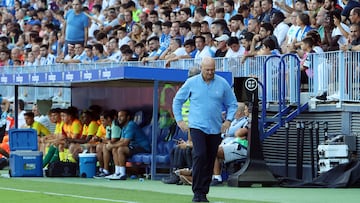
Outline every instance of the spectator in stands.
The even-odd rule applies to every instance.
[[[49,39],[48,43],[49,47],[49,53],[55,55],[53,56],[58,56],[58,55],[61,51],[61,46],[58,39],[58,32],[56,31],[51,31],[49,34]]]
[[[308,8],[306,0],[296,0],[295,3],[294,7],[292,7],[289,5],[287,5],[287,2],[283,1],[284,2],[276,1],[275,4],[276,5],[284,11],[290,14],[295,11],[306,12],[308,12],[309,9]]]
[[[99,174],[98,174],[93,178],[103,178],[107,176],[109,176],[110,172],[109,163],[110,163],[111,153],[114,161],[116,165],[118,159],[117,157],[118,155],[115,147],[108,149],[105,146],[105,144],[110,143],[115,143],[119,141],[121,137],[121,129],[118,123],[117,118],[117,114],[116,110],[109,110],[111,111],[106,111],[101,114],[101,115],[104,119],[103,125],[104,125],[106,129],[106,133],[105,140],[102,141],[97,147],[96,151],[98,160],[100,165],[99,170]]]
[[[122,56],[121,61],[125,62],[130,61],[138,61],[138,60],[134,55],[134,53],[132,49],[128,48],[128,49],[121,50]]]
[[[188,22],[184,22],[179,25],[180,33],[181,44],[185,41],[189,39],[193,39],[194,36],[192,32],[191,31],[190,23]]]
[[[145,26],[145,24],[149,22],[148,19],[149,16],[148,13],[144,12],[141,12],[139,15],[139,21],[140,19],[139,23],[144,26]]]
[[[174,53],[177,49],[181,48],[181,40],[178,38],[173,38],[172,40],[171,38],[170,46],[163,52],[159,58],[161,60],[167,60],[174,57]],[[179,54],[184,55],[185,50],[184,49],[180,49],[184,51],[181,53]]]
[[[271,24],[272,24],[274,28],[274,32],[273,33],[274,35],[277,39],[278,45],[281,47],[283,47],[283,43],[285,42],[286,36],[288,32],[289,28],[289,26],[284,22],[285,18],[284,14],[280,11],[273,13],[273,14],[271,18]]]
[[[248,32],[252,32],[254,34],[258,34],[260,29],[260,24],[258,20],[254,18],[255,19],[250,19],[248,25],[247,30]]]
[[[252,10],[253,10],[252,14],[255,20],[256,20],[260,22],[262,21],[264,14],[261,7],[261,0],[255,0],[254,2],[253,0],[252,6],[253,4],[252,8],[253,6]]]
[[[72,3],[73,8],[66,12],[65,17],[65,22],[63,26],[63,34],[65,37],[65,56],[68,52],[68,44],[77,44],[79,43],[85,46],[88,40],[88,28],[89,22],[88,18],[84,13],[82,10],[82,5],[80,1],[81,0],[74,0]]]
[[[195,36],[195,43],[197,51],[196,56],[195,54],[195,59],[201,59],[205,57],[213,57],[214,54],[210,48],[210,47],[205,44],[205,37],[201,36]]]
[[[27,56],[24,63],[24,66],[37,66],[38,63],[37,62],[35,59],[34,53],[30,51],[30,52],[27,53]]]
[[[309,12],[310,11],[313,13],[317,14],[322,7],[323,9],[323,3],[325,3],[321,0],[310,0],[308,8],[309,8]]]
[[[328,11],[330,12],[333,11],[337,10],[335,11],[342,13],[340,12],[344,9],[337,3],[337,0],[324,0],[324,4],[323,7]]]
[[[53,54],[49,53],[48,52],[49,48],[48,45],[44,44],[40,46],[40,54],[36,60],[38,61],[38,65],[52,65],[56,63],[56,58]]]
[[[224,21],[225,13],[224,8],[222,7],[214,7],[216,8],[215,11],[216,12],[215,16],[214,21],[216,20],[223,19]]]
[[[212,20],[212,21],[215,20],[216,16],[215,4],[211,2],[209,2],[206,8],[207,16],[208,16],[213,19]],[[209,21],[208,23],[210,23]]]
[[[358,8],[360,7],[360,3],[358,1],[352,0],[343,0],[342,2],[345,6],[342,12],[341,13],[341,21],[347,24],[349,23],[347,23],[350,19],[349,20],[350,13],[352,9],[357,7]]]
[[[179,60],[180,59],[191,58],[195,58],[195,54],[197,53],[197,48],[196,50],[195,41],[192,39],[190,39],[184,42],[184,47],[181,48],[177,50],[170,56],[166,62],[166,65],[167,67],[170,66],[170,62],[173,61]],[[184,49],[185,50],[185,54],[182,50],[180,49]]]
[[[192,23],[194,21],[191,16],[191,9],[188,7],[184,7],[182,8],[181,8],[179,12],[180,16],[179,20],[181,21],[179,22],[188,22]]]
[[[309,55],[310,54],[315,52],[313,49],[314,43],[313,39],[311,37],[307,37],[303,39],[301,43],[301,49],[303,50],[304,54],[302,58],[300,63],[301,77],[301,84],[308,84],[309,82],[309,77],[312,77],[312,68],[313,68],[311,64],[312,61]]]
[[[221,167],[221,161],[223,160],[225,164],[235,160],[240,159],[246,158],[247,154],[247,142],[246,138],[247,138],[249,120],[248,117],[249,116],[248,107],[243,103],[238,103],[238,108],[235,114],[234,119],[231,124],[227,132],[223,134],[223,139],[218,149],[217,155],[215,161],[213,174],[212,179],[211,186],[215,186],[221,184],[222,184]]]
[[[325,19],[327,15],[327,10],[322,7],[321,7],[318,12],[316,16],[316,28],[320,36],[321,40],[322,41],[323,41],[325,36],[324,23]]]
[[[158,12],[154,10],[151,10],[149,14],[149,21],[153,23],[154,23],[158,21],[159,21]]]
[[[304,13],[300,13],[297,17],[296,19],[296,23],[299,28],[296,33],[295,36],[294,40],[293,40],[291,45],[288,47],[288,51],[295,51],[300,47],[302,39],[304,39],[306,35],[306,33],[312,29],[313,29],[310,25],[310,19],[309,15]]]
[[[231,89],[229,84],[219,76],[215,75],[215,60],[210,57],[203,57],[201,64],[201,74],[193,77],[189,78],[179,90],[173,100],[173,112],[177,123],[181,130],[185,132],[189,129],[193,144],[193,162],[192,173],[193,181],[192,188],[194,195],[192,202],[208,202],[206,196],[209,191],[213,168],[218,146],[221,141],[221,132],[225,132],[230,126],[237,108],[237,104],[235,96]],[[189,126],[184,122],[181,113],[182,105],[190,97],[191,104],[189,112]],[[225,123],[222,123],[222,112],[224,106],[228,112]],[[221,97],[212,96],[211,95],[216,93],[222,95]],[[208,105],[203,105],[205,101]]]
[[[148,41],[149,56],[142,59],[142,62],[145,63],[149,61],[153,61],[157,59],[158,59],[162,52],[159,48],[160,48],[159,39],[157,36],[156,36],[149,38]]]
[[[259,51],[261,47],[264,39],[268,37],[272,39],[275,43],[275,49],[279,50],[280,52],[280,49],[277,38],[273,35],[273,26],[269,23],[262,23],[260,26],[259,34],[254,36],[253,38],[254,46],[254,50]]]
[[[7,48],[7,46],[9,42],[8,38],[5,36],[0,36],[0,50],[4,48]]]
[[[86,52],[85,54],[83,44],[79,43],[78,43],[74,45],[74,55],[72,58],[70,55],[68,59],[66,59],[66,57],[58,62],[66,64],[73,63],[81,63],[85,60],[86,56]],[[71,54],[71,51],[69,47],[69,54]]]
[[[118,27],[116,34],[117,32],[118,43],[118,47],[122,47],[121,46],[126,44],[131,40],[129,36],[127,35],[126,28],[124,27],[120,27],[119,29]]]
[[[319,33],[315,30],[311,30],[307,33],[306,37],[310,37],[312,38],[314,43],[313,48],[313,50],[317,53],[322,53],[324,52],[321,46],[321,39]]]
[[[234,37],[240,38],[241,34],[246,31],[246,28],[244,24],[243,23],[244,18],[240,15],[235,15],[230,18],[230,28],[231,36]]]
[[[128,10],[127,9],[124,13],[125,20],[126,26],[125,24],[126,31],[127,33],[131,33],[133,28],[133,26],[135,23],[135,21],[133,19],[132,12]]]
[[[94,62],[99,62],[97,61],[101,60],[99,61],[104,60],[106,59],[106,55],[104,53],[104,48],[102,44],[96,43],[95,45],[94,43],[92,50],[94,57]]]
[[[162,32],[162,22],[160,21],[158,21],[152,24],[152,35],[151,33],[150,37],[156,36],[160,38],[161,38],[163,34],[165,36],[163,37],[167,36]],[[168,32],[169,34],[170,32],[170,28]],[[166,28],[168,27],[163,27]],[[171,28],[171,25],[170,26]]]
[[[246,28],[248,25],[248,23],[250,19],[254,18],[250,11],[250,8],[248,4],[243,4],[239,7],[238,11],[238,15],[239,13],[242,17],[243,15],[243,24]]]
[[[260,20],[261,22],[270,23],[270,19],[274,12],[278,12],[280,11],[274,8],[273,7],[273,1],[271,0],[261,0],[261,6],[263,14],[263,16]]]
[[[6,48],[4,48],[0,50],[0,66],[7,66],[11,65],[10,52],[10,50]]]
[[[56,61],[59,63],[60,63],[62,59],[65,60],[69,60],[73,58],[76,54],[75,53],[75,45],[72,44],[68,44],[68,54],[64,56],[62,55],[64,54],[62,54],[58,56]]]
[[[31,48],[31,51],[36,59],[37,58],[40,56],[40,45],[34,44]]]
[[[11,51],[11,62],[9,63],[14,64],[14,61],[19,60],[21,62],[21,66],[24,62],[24,56],[22,54],[22,50],[18,47],[14,47]]]
[[[323,43],[325,44],[323,48],[324,48],[325,51],[332,51],[339,50],[340,46],[343,45],[347,44],[347,40],[345,39],[349,36],[350,31],[349,27],[343,23],[341,23],[341,19],[340,12],[336,11],[331,11],[326,18],[325,22],[325,38]]]
[[[360,24],[352,24],[350,27],[350,31],[349,40],[347,41],[351,42],[346,44],[339,47],[344,51],[360,51]]]
[[[206,29],[202,29],[202,27],[203,27],[201,23],[197,22],[193,22],[191,25],[191,31],[193,35],[193,36],[197,36],[201,35],[202,32],[210,32],[209,28],[209,24],[205,21],[201,21],[204,22],[204,26],[208,28]]]
[[[94,62],[94,58],[93,51],[92,52],[93,46],[91,45],[86,45],[84,48],[85,57],[84,58],[82,62],[85,63],[92,63]]]
[[[173,22],[171,26],[171,30],[170,33],[171,37],[180,37],[180,21],[177,21]]]
[[[115,37],[110,37],[108,42],[109,44],[107,52],[108,54],[106,59],[98,60],[98,62],[120,62],[121,60],[122,55],[118,47],[118,39]]]
[[[294,41],[295,37],[296,34],[299,28],[299,27],[296,22],[297,17],[300,12],[296,11],[295,11],[291,13],[289,17],[290,19],[291,26],[290,26],[288,31],[286,35],[286,39],[284,41],[282,46],[281,47],[282,53],[288,53],[291,51],[292,47],[292,42]]]
[[[275,41],[269,37],[267,37],[263,40],[262,45],[262,47],[260,49],[257,53],[257,55],[278,55],[281,53],[275,48],[276,44],[275,46]]]
[[[135,44],[135,54],[134,52],[135,57],[139,60],[137,61],[141,61],[143,58],[148,56],[148,52],[147,54],[145,46],[142,42]]]
[[[215,44],[211,33],[209,32],[203,32],[202,34],[201,32],[201,37],[202,35],[205,39],[205,45],[209,47],[210,47],[211,52],[214,53],[215,53],[217,49]]]
[[[111,143],[106,144],[107,149],[117,148],[117,152],[119,156],[118,159],[118,164],[115,165],[115,173],[108,179],[121,180],[127,180],[126,171],[126,159],[129,158],[135,154],[140,153],[146,153],[150,152],[150,144],[147,137],[139,126],[135,122],[130,119],[130,112],[126,110],[122,110],[118,112],[118,119],[119,125],[122,129],[122,135],[119,141],[113,144]]]
[[[225,56],[226,57],[240,57],[244,55],[245,49],[240,45],[239,40],[237,37],[230,37],[227,42],[227,44],[229,48]]]
[[[100,27],[100,31],[111,34],[115,26],[119,25],[119,22],[117,14],[115,8],[109,8],[107,11],[107,18],[105,22],[101,22]]]
[[[170,21],[170,17],[171,9],[170,9],[167,7],[164,7],[160,8],[159,12],[160,14],[159,19],[163,22],[165,22]]]
[[[214,37],[218,37],[222,35],[222,34],[226,34],[230,35],[230,32],[226,32],[225,29],[226,31],[227,23],[222,19],[217,19],[219,20],[215,20],[211,25],[211,32]]]
[[[360,23],[360,7],[356,7],[358,8],[354,8],[350,11],[349,18],[352,24],[359,23]]]
[[[132,0],[128,1],[125,5],[126,5],[125,8],[125,9],[130,11],[132,12],[132,16],[133,20],[137,23],[139,23],[140,19],[139,20],[139,16],[141,12],[141,10],[136,8],[136,6],[134,2],[135,1],[130,1]]]
[[[224,9],[225,13],[224,20],[225,18],[226,22],[230,22],[230,18],[236,15],[239,12],[235,9],[234,5],[234,1],[232,0],[225,0],[224,3]]]
[[[141,34],[143,30],[142,26],[140,25],[142,24],[136,23],[132,26],[132,30],[131,33],[128,34],[131,39],[136,41],[136,43],[140,42],[141,40]]]
[[[217,49],[215,53],[215,57],[225,57],[226,54],[228,50],[227,43],[228,39],[229,41],[229,36],[224,34],[219,37],[215,38],[215,41],[217,41]]]
[[[196,8],[194,15],[194,22],[200,22],[204,21],[208,23],[208,25],[211,25],[213,21],[213,20],[214,19],[207,15],[207,14],[205,9],[201,7],[197,7],[199,8]]]
[[[250,32],[246,32],[240,36],[240,44],[244,47],[245,51],[244,50],[244,55],[242,58],[242,63],[244,62],[245,58],[244,56],[245,56],[250,52],[251,45],[254,34]]]

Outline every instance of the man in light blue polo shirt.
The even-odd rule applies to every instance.
[[[212,171],[219,144],[221,141],[221,132],[225,132],[229,128],[237,109],[237,102],[234,94],[228,82],[223,78],[215,74],[215,60],[210,57],[203,57],[201,64],[201,74],[189,78],[179,90],[176,95],[173,101],[173,112],[178,125],[185,133],[190,127],[190,133],[193,143],[193,167],[192,176],[193,178],[192,189],[194,193],[193,202],[208,202],[206,195],[209,191],[209,188],[212,177]],[[190,104],[188,120],[188,126],[184,121],[181,113],[182,105],[188,99],[190,99]],[[222,119],[222,112],[224,106],[227,112],[225,123]]]

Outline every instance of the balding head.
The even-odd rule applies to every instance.
[[[215,73],[215,60],[213,58],[209,57],[204,57],[203,59],[202,57],[201,67],[201,71],[203,78],[205,82],[209,82],[214,79]]]

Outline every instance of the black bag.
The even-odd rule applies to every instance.
[[[77,177],[78,175],[78,164],[76,163],[68,162],[56,161],[58,162],[49,163],[48,168],[46,175],[48,177]]]

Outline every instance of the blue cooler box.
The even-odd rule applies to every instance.
[[[97,160],[96,153],[80,153],[79,156],[79,163],[80,177],[93,178],[96,174],[96,166]]]
[[[38,139],[36,131],[33,129],[10,129],[9,132],[10,159],[9,161],[10,169],[10,175],[13,177],[43,177],[42,162],[43,156],[42,152],[38,151]]]
[[[42,152],[38,151],[11,151],[10,154],[10,161],[9,165],[11,170],[10,175],[13,177],[41,177],[43,176],[43,172],[42,167],[43,156]]]

